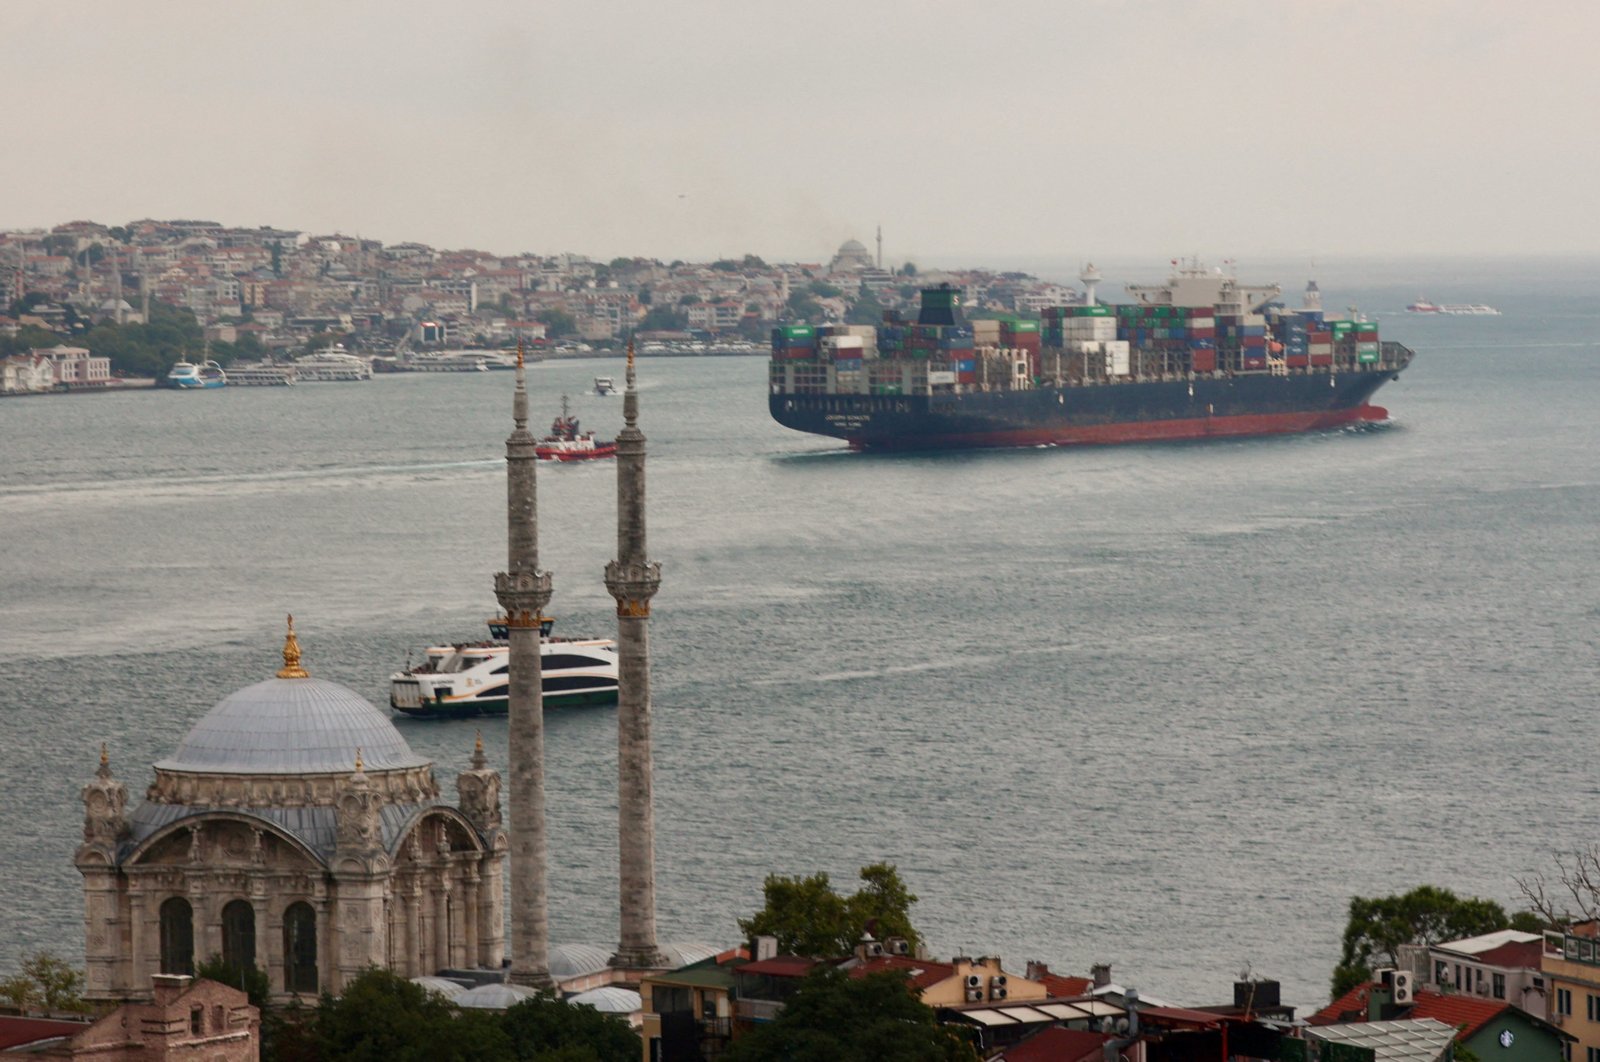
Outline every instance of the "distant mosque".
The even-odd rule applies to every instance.
[[[848,239],[839,247],[828,266],[828,273],[860,272],[877,268],[878,263],[870,251],[861,243],[854,239]]]
[[[148,999],[154,974],[191,974],[208,957],[265,970],[274,998],[340,991],[359,971],[376,964],[408,977],[474,970],[525,995],[556,982],[623,983],[712,954],[703,944],[657,945],[648,622],[661,567],[647,557],[645,525],[645,438],[637,425],[639,404],[630,342],[622,430],[618,436],[618,556],[603,572],[618,615],[619,940],[614,948],[549,947],[539,619],[551,595],[551,574],[539,568],[534,439],[527,427],[526,377],[519,350],[513,406],[514,429],[508,440],[508,569],[493,578],[509,634],[510,830],[501,822],[501,775],[487,766],[480,739],[449,803],[441,794],[431,762],[415,754],[384,712],[345,686],[309,675],[290,617],[281,668],[274,677],[227,696],[196,723],[171,757],[157,763],[144,802],[129,812],[126,786],[114,777],[105,748],[93,780],[83,787],[84,832],[74,861],[85,882],[86,999]],[[508,938],[503,872],[509,863],[511,906]]]

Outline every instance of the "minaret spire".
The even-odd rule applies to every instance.
[[[618,500],[618,555],[605,569],[606,587],[617,602],[619,673],[618,725],[619,771],[620,940],[610,965],[630,969],[660,968],[664,962],[656,941],[652,756],[650,729],[651,704],[648,629],[650,601],[660,586],[660,564],[648,560],[645,519],[645,437],[637,426],[638,408],[633,341],[629,339],[624,402],[625,426],[617,436]]]
[[[522,346],[520,341],[513,404],[514,430],[506,441],[508,518],[508,570],[495,575],[496,597],[505,613],[509,645],[508,706],[510,776],[511,982],[543,988],[552,984],[548,969],[547,848],[543,764],[544,740],[540,636],[540,617],[551,596],[551,576],[539,569],[536,480],[536,441],[527,428],[527,392]]]

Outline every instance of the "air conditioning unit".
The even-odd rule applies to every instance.
[[[878,957],[885,955],[885,948],[882,942],[873,941],[866,944],[866,954],[870,957]]]
[[[907,940],[900,938],[894,938],[889,943],[889,949],[892,954],[902,956],[908,956],[911,952],[910,944]]]
[[[984,994],[982,988],[968,988],[966,992],[966,998],[968,1002],[980,1002],[984,1000]]]
[[[1409,971],[1397,971],[1392,974],[1392,982],[1393,1000],[1395,1004],[1400,1005],[1412,1004],[1414,999],[1413,976]]]
[[[1008,994],[1007,989],[999,986],[991,987],[990,994],[990,998],[994,1000],[1003,1000],[1007,998]]]
[[[997,986],[1003,988],[1007,985],[1008,981],[1007,977],[1002,974],[1000,975],[996,975],[991,978],[991,986]]]
[[[983,983],[981,975],[976,974],[969,974],[966,978],[966,986],[970,989],[977,988],[981,988]]]

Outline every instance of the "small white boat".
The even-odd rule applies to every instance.
[[[613,378],[609,377],[594,377],[594,392],[598,395],[613,395],[617,393],[617,389]]]
[[[451,717],[506,714],[508,710],[509,650],[504,619],[489,619],[491,641],[443,644],[427,647],[423,664],[396,672],[391,678],[391,708],[416,717]],[[541,630],[541,684],[544,708],[616,704],[618,688],[618,657],[614,639],[557,638],[550,634],[552,620],[544,620]]]
[[[188,362],[185,357],[174,364],[165,379],[166,386],[180,390],[221,388],[227,386],[228,380],[227,374],[217,362],[209,359],[198,365]]]

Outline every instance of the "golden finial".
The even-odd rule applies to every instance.
[[[524,364],[524,344],[523,339],[519,337],[517,349],[517,365],[520,369]]]
[[[484,750],[481,733],[481,730],[478,730],[476,735],[475,750],[476,754],[483,754]]]
[[[634,337],[630,334],[627,347],[627,360],[626,367],[629,372],[633,371],[635,358]]]
[[[356,749],[354,768],[356,773],[361,773],[364,769],[361,746]]]
[[[107,744],[103,742],[101,746],[100,755],[100,766],[104,768],[109,766],[109,757]]]
[[[480,770],[487,764],[481,733],[479,729],[476,739],[475,749],[471,763],[473,768]]]
[[[299,678],[308,678],[310,674],[300,665],[301,653],[294,630],[292,613],[287,618],[287,630],[286,639],[283,651],[284,667],[277,672],[277,677],[286,679]]]

